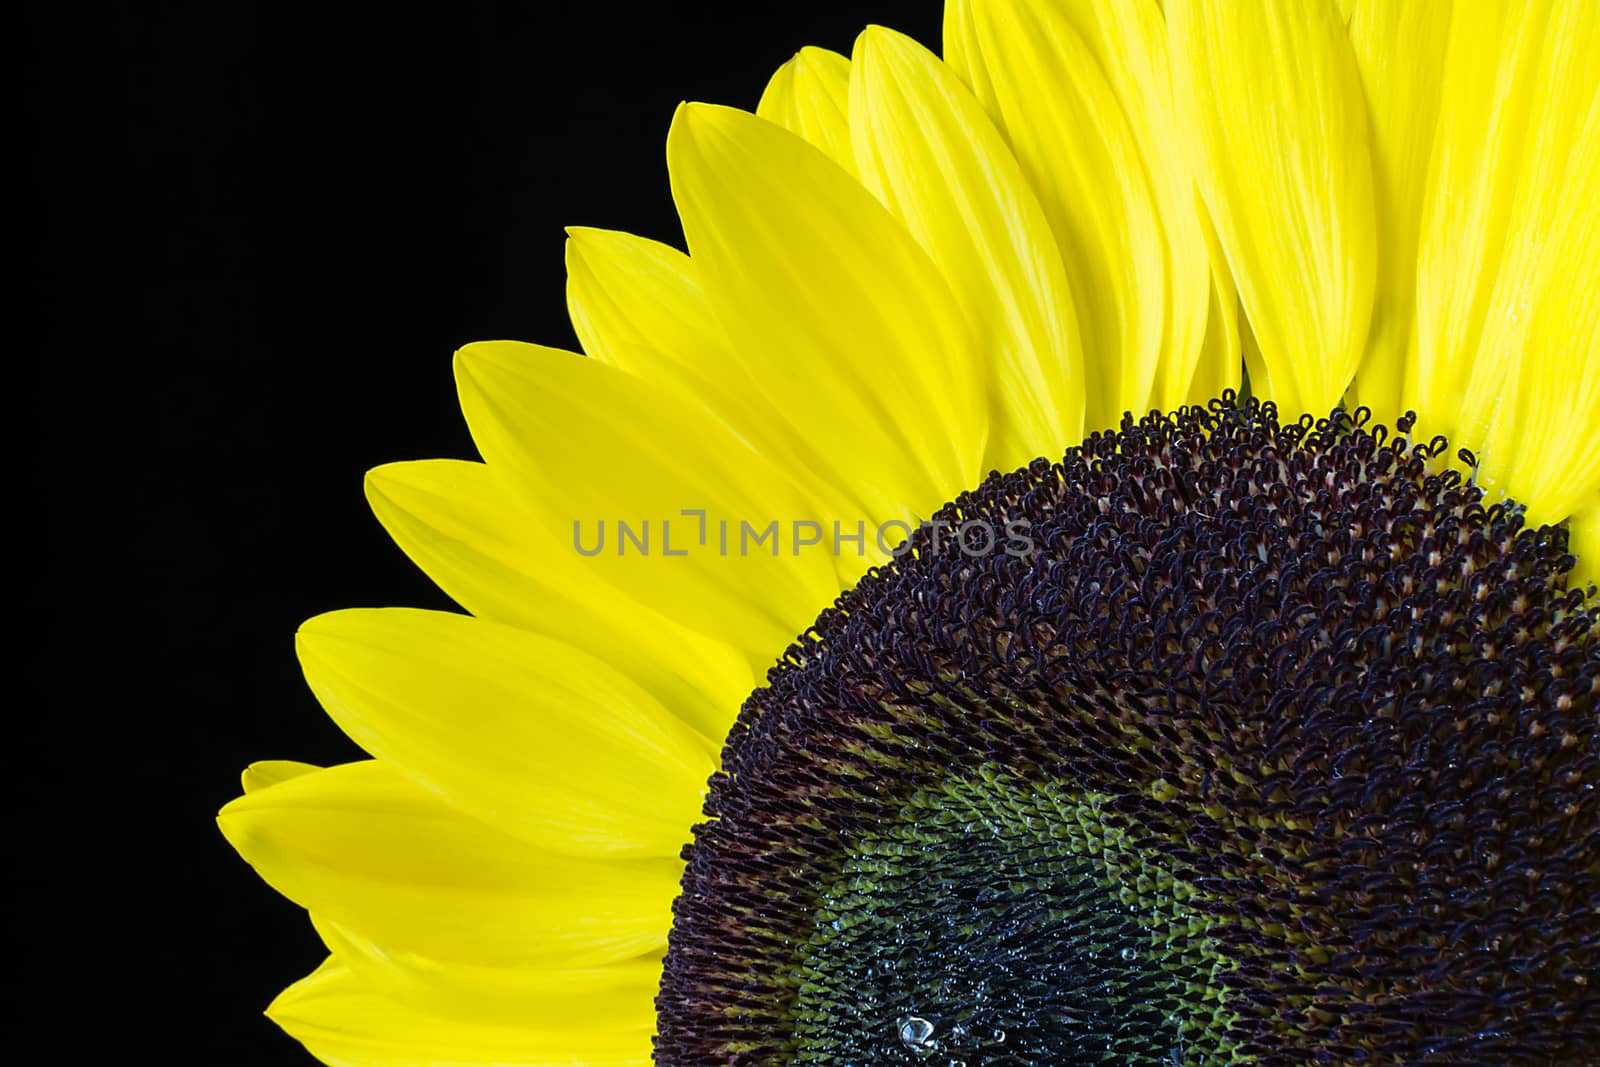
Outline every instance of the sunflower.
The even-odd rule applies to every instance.
[[[1600,551],[1600,8],[1587,3],[1198,0],[951,0],[941,58],[890,29],[867,28],[847,57],[808,47],[777,71],[754,113],[692,103],[674,117],[666,154],[689,253],[621,232],[570,230],[568,306],[585,355],[505,342],[468,345],[455,360],[462,408],[485,462],[404,462],[370,472],[368,499],[390,535],[466,612],[342,610],[302,626],[298,654],[321,704],[372,760],[328,768],[260,762],[220,818],[226,837],[271,885],[308,910],[331,956],[268,1010],[321,1061],[337,1065],[1305,1063],[1582,1063],[1600,1058],[1600,643],[1591,577]]]

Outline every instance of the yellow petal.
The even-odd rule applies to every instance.
[[[706,369],[707,350],[726,347],[685,254],[667,245],[623,232],[584,227],[569,227],[566,254],[568,309],[583,350],[595,359],[636,374],[647,374],[658,360],[672,361],[698,387],[718,387],[714,374]],[[720,359],[711,370],[722,371]]]
[[[1237,347],[1226,347],[1233,332],[1225,318],[1211,325],[1212,341],[1206,342],[1212,299],[1209,262],[1194,199],[1192,166],[1180,150],[1172,104],[1165,21],[1153,0],[1073,0],[1041,6],[1018,0],[954,0],[945,7],[945,59],[972,88],[1006,138],[1049,218],[1070,276],[1084,343],[1090,430],[1114,426],[1123,411],[1141,412],[1206,398],[1238,382]],[[1228,300],[1218,299],[1215,314],[1226,316]]]
[[[285,990],[268,1009],[269,1017],[329,1067],[648,1067],[651,1061],[651,1030],[618,1027],[579,1032],[544,1031],[527,1027],[485,1025],[423,1014],[375,994],[345,966],[331,959],[311,975]]]
[[[505,967],[586,968],[630,959],[663,946],[681,863],[671,859],[608,863],[542,852],[465,815],[392,768],[374,760],[321,770],[242,797],[223,808],[218,821],[227,839],[270,885],[298,904],[383,944],[436,959]]]
[[[1430,431],[1449,434],[1454,444],[1479,452],[1483,482],[1528,504],[1531,521],[1558,521],[1595,488],[1595,243],[1592,217],[1600,168],[1600,68],[1592,61],[1600,45],[1600,14],[1592,4],[1534,2],[1514,5],[1464,5],[1456,11],[1446,64],[1438,140],[1433,154],[1419,251],[1418,354],[1409,386]]]
[[[457,353],[457,377],[462,406],[475,440],[491,467],[517,488],[527,509],[566,547],[547,566],[584,568],[684,625],[746,651],[755,662],[770,662],[836,597],[839,587],[828,552],[797,549],[791,535],[794,523],[811,517],[783,472],[723,427],[646,380],[569,353],[511,342],[472,344]],[[777,523],[777,539],[752,548],[742,524],[759,533]],[[590,556],[603,526],[607,533],[603,549]]]
[[[1488,424],[1482,458],[1487,479],[1498,480],[1512,497],[1527,504],[1530,523],[1555,523],[1588,504],[1600,488],[1600,290],[1600,174],[1600,94],[1591,97],[1587,128],[1571,151],[1572,167],[1549,216],[1526,224],[1543,238],[1536,249],[1519,250],[1523,258],[1537,260],[1514,265],[1513,276],[1529,279],[1523,292],[1504,296],[1526,320],[1525,332],[1501,329],[1499,345],[1509,353],[1521,341],[1520,365],[1510,372],[1501,398],[1477,402]],[[1463,416],[1470,419],[1475,407],[1468,406]]]
[[[1352,48],[1332,0],[1287,4],[1261,0],[1175,0],[1168,4],[1175,93],[1192,118],[1185,128],[1200,169],[1200,184],[1236,280],[1242,304],[1270,377],[1272,398],[1286,419],[1308,412],[1322,416],[1340,402],[1358,367],[1370,326],[1377,259],[1372,167],[1361,82]]]
[[[247,767],[241,776],[241,785],[246,794],[322,769],[315,765],[298,761],[278,760],[254,762]]]
[[[804,47],[774,73],[761,98],[755,114],[789,130],[819,148],[849,173],[856,173],[848,115],[850,61],[837,53],[817,47]]]
[[[674,393],[679,403],[704,410],[780,469],[824,513],[840,517],[860,511],[849,504],[849,493],[817,479],[809,467],[812,445],[789,426],[789,419],[760,393],[743,364],[736,359],[698,281],[693,262],[677,249],[626,233],[570,227],[566,258],[568,311],[585,352],[593,358],[643,378]],[[772,658],[770,652],[762,656],[763,668]]]
[[[338,611],[309,620],[297,634],[297,647],[307,679],[330,716],[364,749],[438,791],[468,812],[541,847],[574,854],[611,857],[676,855],[699,816],[701,792],[715,764],[716,746],[667,712],[648,693],[604,663],[556,640],[465,616],[408,609]]]
[[[564,1031],[598,1029],[612,1023],[627,1029],[648,1029],[654,1022],[654,999],[663,969],[659,952],[600,967],[555,969],[529,966],[501,966],[432,958],[376,942],[338,924],[313,914],[313,922],[331,953],[381,996],[422,1012],[474,1022]]]
[[[688,256],[672,247],[624,232],[571,226],[566,247],[567,299],[571,320],[585,352],[596,360],[640,376],[674,383],[742,434],[778,417],[755,394],[751,382],[729,350],[727,340],[702,291]]]
[[[931,260],[874,197],[816,148],[775,124],[733,109],[688,104],[679,110],[668,138],[668,172],[694,264],[718,318],[761,395],[788,417],[792,454],[807,456],[818,481],[848,490],[868,521],[924,515],[976,482],[987,429],[974,356],[961,316]]]
[[[1210,267],[1210,286],[1205,329],[1199,355],[1189,380],[1187,394],[1177,393],[1177,380],[1170,378],[1169,398],[1176,396],[1180,403],[1202,404],[1230,390],[1237,392],[1242,389],[1243,341],[1240,320],[1238,294],[1219,239],[1197,189],[1194,194],[1200,229]],[[1163,410],[1171,410],[1174,403],[1161,404]],[[1264,366],[1258,371],[1264,375]]]
[[[1373,409],[1379,419],[1390,424],[1408,408],[1403,394],[1407,366],[1415,357],[1416,262],[1420,225],[1440,108],[1444,62],[1453,6],[1452,0],[1420,0],[1398,4],[1389,0],[1340,0],[1367,100],[1374,174],[1375,214],[1379,243],[1376,286],[1370,337],[1356,380],[1355,400]]]
[[[1071,292],[1050,226],[1018,166],[980,106],[956,76],[915,41],[877,26],[859,36],[851,68],[850,121],[862,179],[936,261],[972,325],[977,343],[993,365],[989,385],[991,433],[985,467],[1010,471],[1040,456],[1055,457],[1083,437],[1083,387],[1080,376],[1081,355]]]
[[[669,710],[708,737],[722,739],[755,682],[750,662],[732,647],[694,632],[605,583],[593,569],[575,564],[573,543],[557,541],[484,464],[445,460],[389,464],[369,472],[365,485],[371,508],[396,542],[444,591],[474,615],[558,638],[612,665],[645,688]]]

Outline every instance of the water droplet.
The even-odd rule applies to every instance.
[[[935,1027],[927,1019],[917,1016],[910,1016],[901,1021],[899,1028],[899,1037],[903,1045],[909,1049],[924,1050],[930,1048]]]
[[[1003,1044],[1007,1039],[1007,1034],[1005,1030],[997,1027],[993,1032],[992,1039],[995,1044]]]
[[[1130,946],[1123,948],[1120,953],[1121,958],[1125,961],[1134,961],[1138,956],[1138,951],[1134,948]]]

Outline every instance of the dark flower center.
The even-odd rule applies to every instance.
[[[1222,1005],[1193,1006],[1189,991],[1207,987],[1222,966],[1204,918],[1170,896],[1177,889],[1170,875],[1103,831],[1102,799],[1047,787],[1013,787],[995,775],[960,779],[909,796],[894,820],[850,843],[845,861],[816,902],[816,930],[796,954],[792,1062],[821,1064],[936,1063],[1055,1064],[1093,1062],[1122,1043],[1122,1034],[1163,1035],[1175,1054],[1191,1043],[1221,1047]],[[1152,924],[1138,908],[1140,880],[1161,912]]]
[[[1444,465],[1442,439],[1417,445],[1357,415],[1279,425],[1273,406],[1227,399],[1096,435],[1061,459],[990,479],[940,512],[947,525],[1027,523],[1036,552],[970,554],[914,536],[912,552],[871,573],[808,631],[743,708],[691,846],[658,1004],[657,1062],[668,1065],[1014,1065],[1419,1062],[1486,1064],[1598,1062],[1600,1041],[1600,656],[1594,601],[1569,585],[1565,530],[1525,528],[1515,506],[1483,507],[1481,491]]]

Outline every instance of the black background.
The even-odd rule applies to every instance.
[[[362,502],[361,473],[391,459],[475,455],[455,405],[449,356],[460,343],[500,336],[573,346],[564,310],[563,225],[602,225],[682,244],[667,187],[663,142],[674,105],[687,98],[753,107],[771,71],[804,43],[846,51],[863,24],[883,21],[937,46],[939,4],[554,6],[526,3],[351,7],[262,2],[99,5],[30,25],[24,48],[26,122],[39,141],[16,165],[39,194],[13,203],[16,224],[43,223],[47,238],[27,264],[41,339],[12,357],[29,372],[21,402],[35,434],[22,466],[40,478],[23,578],[40,586],[55,653],[20,672],[41,685],[28,715],[66,733],[31,747],[22,780],[47,817],[29,820],[86,869],[59,880],[71,919],[47,932],[53,961],[37,985],[74,1020],[60,1063],[310,1064],[310,1058],[259,1014],[275,992],[314,967],[323,954],[302,913],[262,885],[216,833],[213,812],[237,792],[237,771],[254,758],[336,762],[359,754],[323,716],[298,675],[290,638],[300,620],[340,606],[450,605],[386,538]]]

